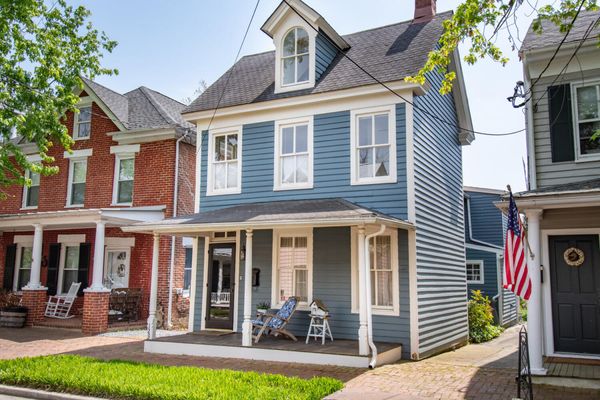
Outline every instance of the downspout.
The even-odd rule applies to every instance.
[[[170,330],[172,327],[172,319],[173,297],[174,274],[175,254],[176,237],[172,236],[171,242],[170,257],[169,282],[168,310],[167,325]],[[185,133],[181,137],[176,140],[175,157],[174,191],[173,198],[173,217],[177,217],[178,207],[178,197],[179,175],[179,146],[181,141],[187,137],[189,130],[186,129]]]
[[[498,249],[502,249],[502,247],[497,245],[475,239],[473,237],[471,219],[471,204],[470,199],[471,198],[467,197],[467,206],[468,224],[469,240],[474,243]]]
[[[370,254],[369,245],[370,239],[380,235],[385,231],[385,225],[382,224],[378,232],[365,236],[365,267],[366,271],[365,278],[365,286],[366,284],[365,292],[367,299],[367,305],[366,309],[367,313],[367,334],[368,344],[371,350],[371,360],[369,364],[369,368],[375,368],[377,360],[377,349],[373,341],[372,324],[372,312],[371,289],[370,259]]]

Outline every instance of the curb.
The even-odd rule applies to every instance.
[[[4,385],[0,385],[0,394],[13,396],[17,396],[31,399],[44,400],[106,400],[95,397],[91,397],[62,393],[57,393],[34,389],[26,388]]]

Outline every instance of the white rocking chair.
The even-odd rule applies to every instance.
[[[74,315],[69,315],[70,310],[77,296],[81,283],[72,283],[70,289],[66,295],[62,295],[50,296],[46,306],[45,315],[47,317],[61,319],[66,319],[74,317]]]

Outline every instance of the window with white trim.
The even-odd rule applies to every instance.
[[[116,155],[115,162],[115,173],[113,193],[113,204],[118,205],[131,205],[133,201],[134,178],[135,172],[135,155]]]
[[[309,82],[309,36],[306,30],[300,27],[294,27],[284,37],[282,47],[282,57],[281,61],[282,79],[282,86]]]
[[[61,285],[59,293],[66,293],[70,288],[72,283],[76,283],[80,281],[78,279],[79,267],[79,263],[80,245],[79,244],[75,245],[66,245],[65,248],[64,265],[63,263]]]
[[[395,124],[394,105],[383,109],[363,112],[357,111],[352,112],[351,138],[352,152],[351,158],[352,164],[352,171],[351,178],[353,184],[388,183],[396,181],[396,165]]]
[[[79,106],[79,112],[76,112],[74,116],[74,120],[73,139],[77,140],[88,139],[91,133],[91,122],[92,108],[91,104],[87,106]]]
[[[38,208],[39,197],[40,175],[29,170],[25,171],[25,177],[31,180],[31,186],[24,186],[23,197],[23,201],[22,208]]]
[[[303,121],[277,124],[275,146],[275,189],[289,189],[308,188],[312,187],[312,119]]]
[[[476,261],[468,260],[466,263],[466,275],[467,283],[482,284],[484,283],[483,266],[483,261],[480,260]]]
[[[67,199],[67,206],[83,206],[85,199],[86,178],[87,172],[87,159],[71,159],[70,163]]]
[[[18,273],[16,277],[16,290],[20,290],[29,283],[31,271],[32,261],[32,246],[18,246],[20,253],[20,258],[18,266]]]
[[[241,130],[215,133],[210,136],[210,143],[208,177],[208,195],[239,193],[241,188]]]
[[[281,232],[273,237],[276,242],[274,247],[276,250],[275,267],[272,304],[280,306],[290,297],[298,297],[300,304],[307,305],[312,301],[312,232]]]
[[[583,156],[594,155],[600,155],[600,142],[591,138],[596,131],[600,130],[600,83],[595,84],[575,86],[575,129],[577,134],[579,151],[579,155]]]

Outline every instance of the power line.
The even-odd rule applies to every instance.
[[[485,136],[508,136],[523,132],[525,129],[502,133],[494,133],[478,131],[461,127],[457,123],[446,120],[440,117],[426,109],[418,106],[401,95],[388,86],[369,72],[355,61],[342,49],[326,35],[324,36],[338,51],[340,53],[364,73],[380,85],[390,92],[415,108],[420,110],[437,120],[447,125],[462,131]],[[316,28],[300,13],[286,0],[283,0],[291,9],[313,29],[318,33],[318,29]]]

